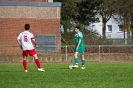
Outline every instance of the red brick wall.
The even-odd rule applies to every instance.
[[[17,1],[20,2],[18,1],[23,2],[47,2],[47,0],[0,0],[3,1]]]
[[[19,33],[24,31],[24,25],[28,23],[31,26],[30,31],[32,33],[36,36],[36,34],[52,34],[56,35],[56,45],[60,46],[61,42],[60,35],[60,8],[58,7],[49,7],[41,6],[43,7],[37,6],[1,6],[0,9],[1,14],[0,15],[0,56],[1,54],[4,55],[11,54],[15,52],[16,54],[21,52],[19,51],[21,51],[19,47],[15,48],[12,46],[18,46],[16,39],[19,34]],[[2,0],[5,1],[45,1],[43,0]],[[57,47],[56,50],[59,51],[59,47]]]
[[[60,44],[60,29],[59,31],[60,25],[60,20],[58,19],[40,19],[24,18],[0,18],[0,45],[18,45],[16,41],[16,39],[19,33],[23,31],[24,31],[24,26],[26,23],[30,24],[31,28],[30,29],[30,33],[31,31],[34,35],[35,37],[37,33],[38,34],[55,34],[57,39],[56,41],[57,45]]]

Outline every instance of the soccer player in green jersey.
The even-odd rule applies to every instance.
[[[82,65],[81,69],[85,69],[85,60],[84,56],[85,50],[84,37],[82,33],[81,31],[80,33],[80,27],[78,26],[75,27],[75,33],[76,31],[75,36],[75,42],[74,55],[74,61],[75,65],[72,67],[77,68],[78,68],[78,53],[81,54],[82,60]]]

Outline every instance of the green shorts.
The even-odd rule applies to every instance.
[[[84,54],[85,52],[85,47],[79,47],[77,51],[75,46],[74,51],[74,52],[78,52],[80,54]]]

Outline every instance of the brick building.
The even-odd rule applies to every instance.
[[[0,1],[0,46],[10,46],[18,46],[16,39],[17,37],[20,32],[24,31],[24,25],[27,23],[31,25],[30,31],[35,35],[33,36],[42,35],[55,35],[55,44],[58,46],[60,46],[61,45],[60,30],[60,13],[61,3],[59,2],[51,2],[54,0],[2,0],[4,1]],[[1,53],[2,52],[7,50],[7,49],[7,47],[6,48],[0,48]],[[14,49],[13,47],[12,48],[10,47],[10,49],[9,49],[12,53]],[[56,47],[56,51],[57,51],[61,50],[58,48],[60,47]],[[16,50],[15,51],[16,53]]]

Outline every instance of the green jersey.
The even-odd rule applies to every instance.
[[[79,54],[84,54],[85,46],[84,41],[84,37],[82,33],[83,32],[78,32],[80,33],[76,33],[75,36],[75,47],[74,51],[77,52],[81,53]],[[80,44],[78,48],[78,50],[76,50],[76,48],[78,44],[79,40],[81,40]]]

